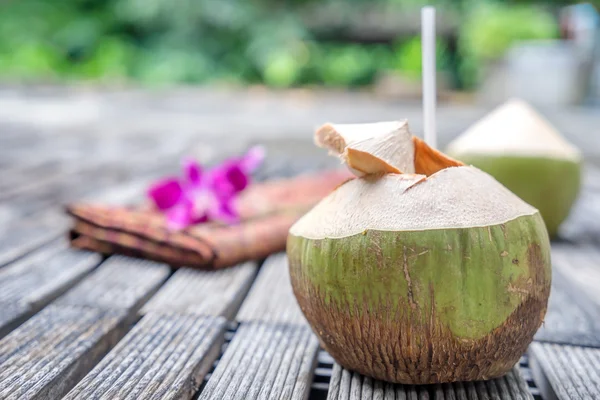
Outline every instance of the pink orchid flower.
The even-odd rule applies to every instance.
[[[171,229],[178,230],[194,224],[210,221],[219,221],[227,223],[235,223],[240,219],[234,204],[235,197],[250,184],[250,174],[260,166],[265,156],[265,150],[261,147],[252,147],[243,157],[230,159],[205,172],[198,162],[192,159],[185,159],[183,165],[183,178],[173,177],[162,179],[151,186],[148,191],[148,195],[158,210],[164,213],[167,219],[167,226]]]

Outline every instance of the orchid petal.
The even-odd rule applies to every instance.
[[[148,195],[154,202],[157,208],[166,216],[168,229],[181,229],[191,225],[216,220],[228,223],[238,222],[240,217],[235,207],[236,196],[249,186],[251,178],[250,174],[263,162],[265,155],[264,148],[257,146],[252,148],[242,157],[227,160],[220,165],[206,172],[203,171],[201,165],[193,159],[186,159],[183,163],[183,175],[181,179],[171,178],[162,180],[154,184],[148,191]]]
[[[209,210],[215,207],[219,204],[219,200],[212,191],[205,188],[194,193],[193,202],[194,223],[206,222],[210,219],[209,216]]]
[[[184,228],[188,226],[193,223],[193,203],[186,201],[184,201],[179,203],[174,207],[166,211],[167,227],[172,230],[179,230]]]
[[[264,161],[266,154],[266,149],[262,146],[254,146],[248,150],[248,151],[239,161],[240,168],[247,174],[249,174],[256,170],[262,163]]]
[[[249,181],[249,177],[239,166],[235,161],[230,161],[210,171],[207,186],[220,200],[228,199],[245,189],[248,185]]]
[[[248,176],[239,164],[232,164],[225,171],[225,177],[235,193],[241,192],[243,190],[248,186],[249,180]]]
[[[202,179],[202,168],[198,162],[193,159],[189,158],[184,161],[183,167],[184,171],[184,175],[188,184],[193,188],[197,188],[201,185]]]
[[[209,218],[208,214],[204,214],[200,216],[194,216],[192,220],[192,224],[197,224],[209,222],[210,219]]]
[[[149,198],[151,199],[159,210],[164,211],[169,209],[176,205],[181,199],[183,195],[183,188],[176,178],[167,178],[156,183],[150,187],[147,193]]]
[[[239,215],[232,201],[229,201],[220,203],[217,207],[210,210],[210,214],[209,215],[210,219],[217,220],[227,223],[235,223],[239,222]]]

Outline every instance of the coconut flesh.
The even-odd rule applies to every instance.
[[[528,203],[540,210],[550,235],[555,236],[560,225],[566,218],[580,190],[582,157],[578,149],[566,141],[554,127],[524,101],[513,98],[482,119],[449,144],[447,153],[488,173]]]
[[[551,280],[550,247],[547,232],[539,212],[482,171],[445,156],[410,134],[406,121],[392,123],[349,125],[325,125],[316,132],[316,141],[342,159],[359,177],[344,183],[299,220],[290,230],[287,247],[292,285],[301,309],[325,348],[341,366],[378,379],[405,384],[423,384],[488,379],[503,375],[513,367],[527,348],[545,315]],[[403,155],[398,160],[390,149],[396,149]]]

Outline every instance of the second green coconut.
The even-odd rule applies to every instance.
[[[524,101],[515,99],[509,101],[478,122],[449,144],[447,151],[450,155],[477,167],[491,175],[525,201],[538,209],[542,215],[550,236],[556,236],[560,225],[567,217],[580,191],[582,158],[579,150],[565,140],[556,129]]]

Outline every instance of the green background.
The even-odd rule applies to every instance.
[[[3,2],[0,6],[0,79],[6,81],[98,80],[111,82],[132,81],[151,85],[189,83],[224,83],[243,84],[262,83],[275,87],[318,85],[349,87],[371,84],[384,71],[398,71],[408,78],[418,80],[420,72],[419,9],[424,4],[436,4],[440,18],[451,22],[452,27],[439,36],[438,67],[449,76],[452,87],[471,88],[477,84],[481,69],[487,62],[501,56],[510,44],[520,39],[551,38],[558,36],[556,17],[558,6],[567,2],[546,2],[542,5],[525,1],[487,1],[351,0],[347,1],[211,0],[113,0],[103,1],[81,0],[21,0]],[[391,31],[374,34],[373,28],[384,24],[378,20],[388,15]],[[370,27],[363,24],[370,20]]]

